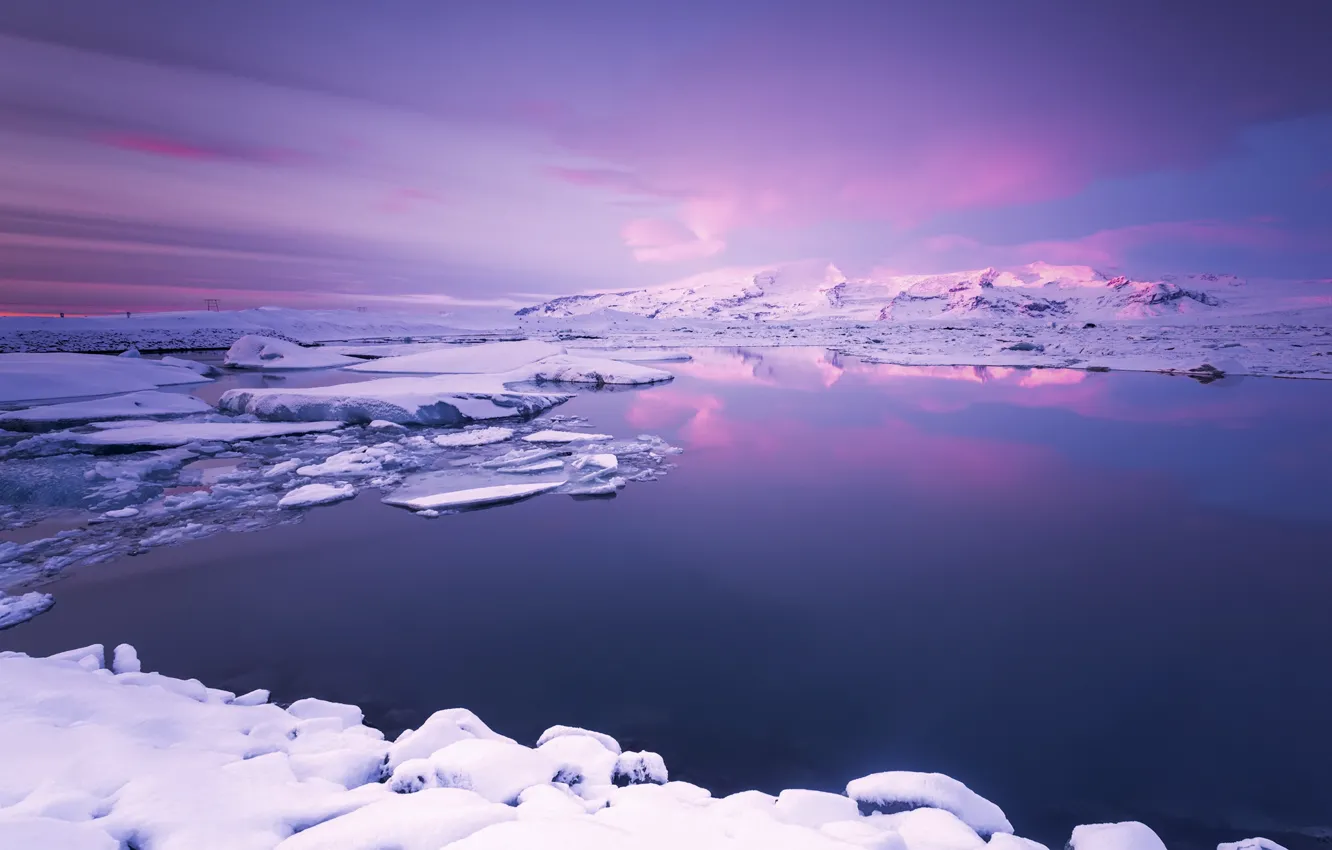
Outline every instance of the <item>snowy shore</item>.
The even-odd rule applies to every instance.
[[[0,652],[0,846],[49,850],[384,850],[489,849],[665,850],[672,848],[831,850],[1042,850],[1043,845],[1019,837],[1000,807],[955,779],[940,774],[888,771],[851,780],[842,794],[792,788],[775,796],[751,790],[715,799],[706,788],[670,779],[668,765],[657,753],[624,751],[610,735],[571,726],[553,726],[529,746],[497,733],[467,709],[443,709],[391,741],[364,723],[358,707],[308,697],[280,707],[262,689],[239,695],[145,670],[134,647],[122,644],[108,657],[100,644],[45,658]],[[1164,850],[1164,843],[1147,825],[1129,822],[1077,826],[1066,844],[1072,850]],[[1276,850],[1266,839],[1248,839],[1220,850]]]

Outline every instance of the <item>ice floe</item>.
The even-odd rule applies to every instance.
[[[356,423],[384,420],[402,424],[457,426],[470,422],[533,415],[568,400],[573,396],[563,393],[514,391],[507,388],[498,377],[490,375],[446,375],[433,377],[386,378],[356,383],[299,389],[232,389],[223,394],[218,405],[221,411],[236,414],[251,414],[261,419],[281,421],[312,421],[334,419]]]
[[[146,390],[113,397],[32,407],[19,411],[0,414],[0,428],[16,431],[46,430],[70,427],[99,420],[116,420],[149,417],[172,417],[213,411],[213,406],[193,396],[152,390]]]
[[[501,442],[511,439],[514,433],[513,429],[503,427],[493,426],[469,429],[452,433],[442,434],[433,438],[433,442],[438,446],[447,448],[454,447],[469,447],[485,445]]]
[[[483,479],[448,473],[439,473],[421,477],[382,499],[386,504],[417,510],[442,510],[493,504],[518,500],[556,489],[565,483],[565,479],[534,481],[510,484],[490,484]]]
[[[490,373],[505,373],[550,356],[564,354],[564,347],[537,340],[522,340],[435,348],[431,350],[399,356],[384,357],[350,366],[348,371],[382,373],[423,374]]]
[[[343,422],[310,421],[286,423],[233,422],[166,422],[134,425],[85,433],[66,432],[62,435],[51,435],[85,447],[116,447],[120,448],[141,447],[166,448],[177,447],[196,442],[220,442],[224,443],[331,431],[346,427]]]
[[[398,464],[402,460],[398,445],[391,443],[381,443],[374,445],[357,447],[335,454],[316,464],[301,466],[296,469],[297,474],[304,477],[364,477],[382,474],[386,467]]]
[[[528,435],[522,438],[525,442],[536,443],[569,443],[602,441],[612,439],[611,435],[604,434],[579,432],[551,429],[545,429]]]
[[[11,596],[0,593],[0,629],[11,627],[27,620],[47,610],[53,605],[54,601],[50,594],[33,591],[21,595]]]
[[[669,372],[641,365],[616,360],[565,355],[556,355],[530,363],[506,374],[505,379],[510,382],[523,381],[587,384],[597,386],[614,385],[645,385],[670,381],[673,377]]]
[[[8,403],[97,396],[151,390],[164,386],[182,385],[203,382],[209,380],[192,370],[149,360],[105,355],[62,353],[22,353],[18,354],[0,354],[0,403]]]
[[[295,370],[333,368],[353,365],[362,362],[354,358],[314,348],[307,348],[286,340],[248,334],[235,341],[227,352],[223,364],[231,368],[253,370]]]
[[[314,483],[298,487],[286,493],[278,502],[278,507],[294,509],[329,504],[351,498],[355,495],[355,489],[351,484],[345,483],[334,484]]]

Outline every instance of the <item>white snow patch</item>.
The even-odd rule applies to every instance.
[[[1114,823],[1085,825],[1075,827],[1067,844],[1068,850],[1166,850],[1166,846],[1155,832],[1144,824],[1136,821]]]
[[[199,383],[209,380],[190,370],[147,360],[105,355],[54,353],[22,354],[0,354],[0,403],[97,396],[152,390],[164,386]]]
[[[565,443],[603,441],[612,439],[612,435],[547,429],[538,431],[522,438],[525,442],[536,443]]]
[[[436,510],[476,506],[513,501],[553,490],[563,485],[564,479],[551,481],[547,480],[514,484],[483,484],[479,486],[468,486],[467,482],[477,480],[466,477],[445,474],[441,476],[423,476],[384,498],[384,503],[416,510]]]
[[[367,362],[361,361],[350,367],[348,371],[380,373],[424,374],[454,374],[505,373],[546,357],[563,354],[565,350],[560,346],[536,340],[523,340],[441,348],[397,357],[385,357]]]
[[[436,436],[432,441],[438,446],[447,448],[456,447],[470,447],[486,445],[505,441],[511,438],[514,433],[513,429],[501,427],[482,427]]]
[[[11,430],[35,430],[40,428],[65,427],[101,420],[113,420],[160,416],[180,416],[214,411],[212,405],[192,396],[151,390],[146,390],[108,398],[33,407],[20,411],[0,414],[0,428]]]
[[[863,806],[897,812],[904,808],[929,807],[951,812],[981,835],[1013,832],[1012,825],[998,806],[968,788],[962,783],[943,774],[906,771],[890,771],[870,775],[848,782],[846,794]]]

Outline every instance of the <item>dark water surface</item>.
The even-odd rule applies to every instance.
[[[1332,382],[1227,379],[1210,385],[1153,375],[959,368],[912,369],[843,362],[819,350],[701,351],[670,386],[614,393],[585,392],[560,409],[617,435],[654,432],[687,449],[669,476],[600,501],[555,496],[428,521],[379,504],[374,493],[311,513],[301,525],[220,536],[85,570],[53,585],[54,610],[0,636],[0,648],[46,653],[92,642],[136,644],[148,668],[238,691],[267,686],[283,701],[310,694],[359,704],[387,732],[416,724],[438,707],[468,706],[496,729],[528,743],[552,723],[583,725],[662,753],[673,775],[723,794],[746,788],[842,788],[848,779],[882,769],[935,770],[951,774],[1002,805],[1020,833],[1060,846],[1075,823],[1139,818],[1179,848],[1264,832],[1295,847],[1318,844],[1293,832],[1332,824]]]

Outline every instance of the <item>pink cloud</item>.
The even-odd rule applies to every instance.
[[[414,187],[401,187],[387,193],[376,205],[376,209],[387,214],[403,214],[411,212],[423,205],[441,204],[443,200],[439,194],[432,191]]]
[[[263,164],[297,164],[305,161],[309,158],[300,152],[281,148],[241,148],[201,145],[189,141],[154,134],[132,133],[110,133],[93,136],[93,141],[112,148],[144,154],[175,159],[212,162],[241,162]]]
[[[693,230],[681,223],[659,218],[641,218],[629,221],[623,227],[620,234],[638,262],[675,262],[712,256],[726,247],[724,242]]]

